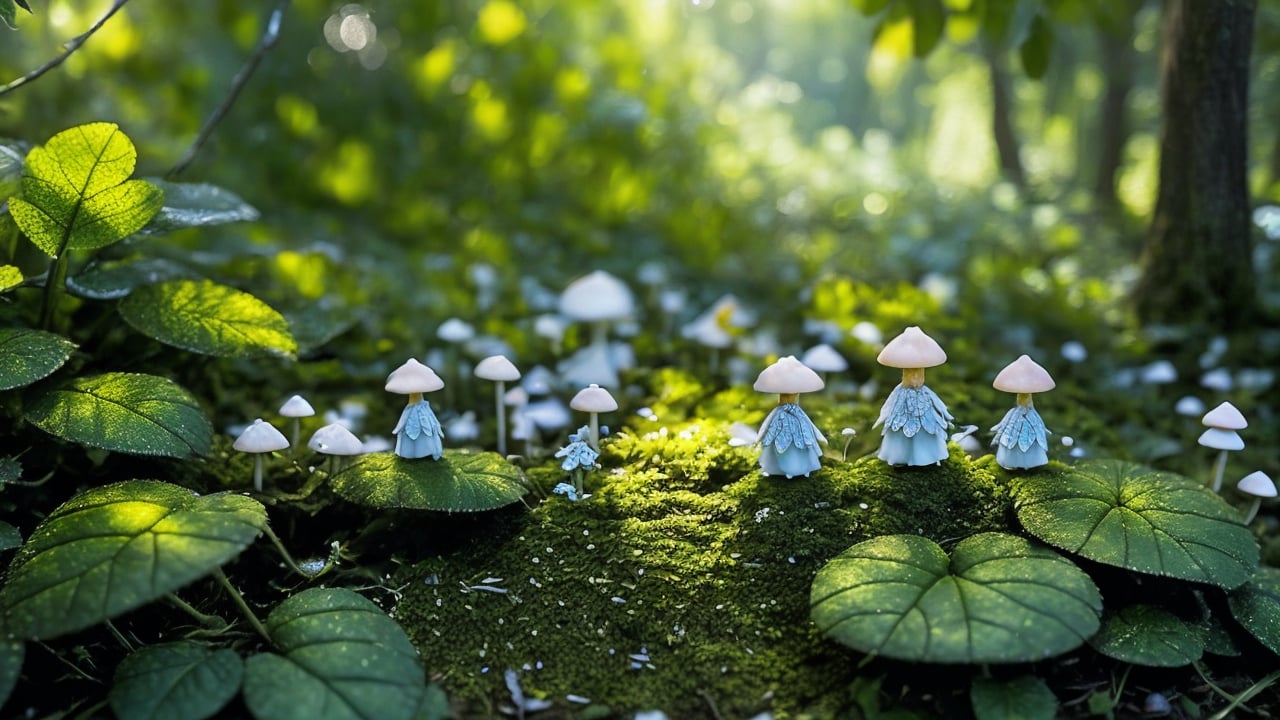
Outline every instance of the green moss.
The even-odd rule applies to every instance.
[[[591,498],[574,504],[557,495],[512,520],[518,528],[469,539],[459,550],[423,561],[401,572],[396,584],[407,584],[396,614],[421,650],[426,664],[455,696],[484,708],[506,696],[503,671],[516,670],[527,695],[552,698],[565,708],[570,693],[622,712],[659,707],[675,718],[712,716],[710,700],[725,717],[746,717],[767,709],[784,718],[840,695],[857,674],[856,660],[844,649],[819,637],[809,621],[809,588],[816,570],[846,547],[875,534],[916,531],[940,541],[1006,525],[1008,488],[992,474],[957,451],[940,466],[895,470],[873,459],[829,463],[809,478],[784,479],[761,476],[755,466],[756,451],[730,447],[720,425],[699,420],[644,434],[620,434],[604,442],[602,462],[618,469],[597,473],[586,482]]]

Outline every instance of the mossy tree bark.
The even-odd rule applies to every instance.
[[[1247,326],[1255,312],[1255,300],[1246,169],[1247,104],[1249,65],[1256,0],[1165,0],[1163,23],[1162,90],[1163,118],[1158,197],[1144,252],[1142,274],[1134,293],[1135,308],[1142,323],[1209,323],[1225,329]]]

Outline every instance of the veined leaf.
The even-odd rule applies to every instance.
[[[29,385],[51,374],[65,363],[75,349],[75,344],[59,335],[38,330],[14,328],[2,328],[0,332],[0,391]]]
[[[141,180],[130,180],[136,161],[136,151],[130,139],[113,123],[91,123],[66,130],[52,137],[44,146],[35,148],[27,155],[22,183],[23,198],[10,198],[10,212],[24,234],[50,257],[57,257],[66,250],[95,249],[111,245],[140,230],[160,210],[164,195],[156,186]]]
[[[0,265],[0,293],[5,292],[16,287],[22,283],[24,278],[19,268],[12,265]]]
[[[1030,675],[1023,675],[1008,681],[999,681],[994,679],[978,677],[973,682],[970,693],[970,701],[976,720],[1052,720],[1057,717],[1058,703],[1054,694],[1040,678]]]
[[[1274,653],[1280,656],[1280,569],[1264,566],[1258,570],[1251,582],[1231,593],[1228,598],[1230,610],[1235,620],[1260,642]]]
[[[235,222],[256,220],[259,216],[258,211],[235,194],[221,187],[204,183],[176,183],[157,178],[146,178],[146,180],[161,189],[164,194],[164,205],[151,221],[139,233],[143,235],[162,235],[185,228],[219,225]]]
[[[1200,658],[1204,650],[1203,636],[1169,611],[1153,606],[1139,604],[1129,606],[1105,618],[1097,634],[1089,640],[1091,646],[1104,655],[1131,664],[1160,667],[1178,667],[1190,664]]]
[[[12,692],[20,676],[25,654],[25,644],[20,640],[10,637],[2,617],[0,617],[0,707],[4,706]]]
[[[218,493],[201,496],[179,486],[148,480],[133,480],[88,490],[55,509],[35,530],[9,566],[7,585],[0,591],[0,605],[8,615],[9,630],[20,638],[47,639],[80,630],[146,604],[205,575],[239,555],[262,532],[267,522],[265,508],[257,501],[236,493]]]
[[[243,663],[237,652],[229,648],[216,650],[194,642],[183,641],[145,647],[125,658],[118,666],[109,696],[110,705],[119,720],[158,720],[166,718],[186,718],[190,720],[202,720],[216,714],[239,692],[243,673]]]
[[[375,604],[352,591],[339,588],[312,588],[292,596],[271,612],[265,624],[278,653],[262,653],[248,658],[244,683],[245,702],[255,717],[274,720],[345,720],[349,718],[377,718],[381,720],[408,720],[414,717],[427,690],[416,652],[402,629]]]
[[[76,443],[117,452],[178,457],[208,453],[212,439],[212,425],[197,402],[185,389],[168,379],[144,374],[108,373],[75,379],[36,397],[27,408],[26,419],[46,432]]]
[[[81,297],[98,300],[121,299],[138,287],[179,279],[200,279],[197,273],[173,261],[161,258],[138,258],[124,261],[110,261],[98,264],[73,277],[68,278],[67,285],[69,291]]]
[[[1051,549],[1033,544],[1018,536],[985,532],[959,541],[949,557],[935,542],[917,535],[887,535],[853,545],[818,571],[811,589],[811,617],[823,634],[860,651],[904,660],[947,663],[1030,662],[1078,648],[1098,628],[1101,600],[1097,588],[1083,571]]]
[[[141,332],[163,343],[195,352],[218,356],[240,356],[266,354],[292,356],[298,349],[283,316],[253,295],[209,281],[175,280],[137,288],[120,305],[120,315],[131,325]]]
[[[492,452],[473,453],[456,449],[445,449],[440,460],[400,458],[392,453],[375,453],[362,456],[351,466],[335,475],[330,482],[334,491],[348,501],[377,508],[401,508],[459,512],[473,512],[499,508],[518,501],[526,491],[519,468]]]
[[[0,551],[12,549],[20,546],[22,542],[20,531],[12,525],[6,522],[0,521]]]
[[[21,187],[21,183],[24,159],[30,150],[29,145],[22,142],[5,139],[0,141],[0,204],[18,192]],[[1,5],[5,0],[0,0]]]

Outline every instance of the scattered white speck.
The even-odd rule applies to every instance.
[[[594,550],[596,546],[592,543],[593,544],[588,544],[586,547],[587,550]]]
[[[625,604],[626,600],[619,596],[612,596],[611,601],[618,604]]]
[[[787,561],[791,564],[795,564],[796,560],[794,556],[789,556]]]
[[[1072,447],[1075,441],[1073,437],[1064,435],[1061,439],[1061,444],[1065,447]]]
[[[858,505],[860,509],[865,510],[869,507],[867,503],[863,502]]]
[[[532,563],[536,564],[540,563],[540,558],[534,556],[531,560]]]
[[[589,530],[584,529],[582,532],[583,537],[584,536],[588,536],[589,534]]]
[[[1176,381],[1178,376],[1177,371],[1173,364],[1167,360],[1158,360],[1147,365],[1141,369],[1140,377],[1142,382],[1148,384],[1166,384]]]
[[[1205,373],[1201,376],[1200,381],[1201,386],[1213,390],[1224,392],[1230,391],[1234,386],[1234,382],[1230,371],[1224,368],[1216,368]]]
[[[1188,395],[1179,399],[1175,405],[1175,412],[1181,415],[1191,417],[1197,417],[1203,415],[1206,408],[1204,402],[1197,397]]]
[[[581,704],[588,704],[592,701],[588,698],[574,694],[569,694],[565,696],[567,701],[576,703]]]
[[[1072,449],[1069,453],[1071,457],[1076,458],[1082,458],[1086,456],[1085,449],[1076,447]]]
[[[1061,346],[1060,351],[1063,358],[1071,362],[1076,363],[1083,362],[1088,356],[1087,348],[1080,341],[1067,341]]]
[[[754,518],[756,523],[761,523],[770,513],[771,509],[769,507],[765,507],[755,512]]]
[[[535,668],[539,670],[543,669],[544,666],[542,661],[537,661],[535,664]],[[536,631],[534,631],[534,634],[536,634]]]
[[[668,720],[668,716],[660,710],[648,710],[646,711],[641,711],[636,713],[633,720]]]

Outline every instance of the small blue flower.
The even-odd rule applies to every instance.
[[[565,495],[571,501],[576,502],[579,498],[576,488],[570,483],[561,482],[554,487],[552,491],[555,494]]]
[[[585,438],[587,437],[586,428],[582,428],[576,435],[570,435],[571,443],[561,448],[554,456],[558,458],[565,458],[562,464],[562,469],[569,472],[580,468],[588,470],[593,469],[599,453],[591,448]]]

